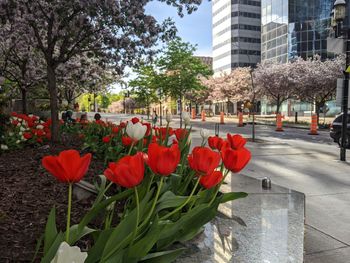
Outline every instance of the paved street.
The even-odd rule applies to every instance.
[[[257,143],[249,142],[247,146],[252,152],[252,160],[242,173],[255,178],[270,177],[273,183],[302,192],[306,195],[306,211],[305,262],[312,263],[327,262],[338,263],[349,262],[350,254],[350,165],[339,161],[339,148],[329,137],[328,132],[323,131],[317,136],[308,135],[308,130],[290,128],[286,128],[284,132],[275,132],[274,127],[258,125],[256,129],[257,138],[262,140]],[[251,133],[251,125],[240,128],[235,124],[220,125],[220,136],[225,136],[226,132],[243,134],[248,137]],[[194,131],[192,135],[194,144],[199,144],[201,140],[199,133],[200,127],[211,129],[214,136],[215,122],[192,121]],[[123,116],[114,117],[108,116],[110,120],[120,120]],[[172,126],[178,126],[178,120],[175,120]],[[348,152],[349,157],[350,161],[350,152]]]

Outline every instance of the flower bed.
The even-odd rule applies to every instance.
[[[84,123],[65,127],[65,132],[77,132],[84,143],[85,151],[90,151],[107,165],[103,175],[95,178],[100,178],[97,188],[99,193],[88,212],[77,221],[71,223],[72,195],[72,185],[82,179],[88,170],[92,157],[91,153],[80,156],[76,150],[63,151],[57,156],[47,156],[42,160],[43,167],[60,181],[68,185],[68,203],[66,227],[62,227],[62,211],[58,213],[60,226],[56,227],[56,207],[51,210],[45,229],[45,234],[38,246],[39,256],[42,262],[70,262],[74,260],[78,262],[172,262],[183,250],[171,248],[174,243],[193,239],[202,229],[203,225],[215,217],[219,204],[246,196],[246,193],[220,193],[219,189],[229,172],[239,172],[250,161],[250,152],[244,147],[245,141],[240,135],[228,136],[226,141],[215,137],[208,138],[210,147],[206,147],[208,134],[202,131],[203,141],[201,147],[195,147],[190,154],[190,129],[173,129],[169,126],[158,128],[146,123],[141,123],[136,117],[127,122],[117,125],[102,122]],[[122,212],[117,214],[113,206],[124,203]],[[118,185],[113,193],[106,191],[114,184]],[[89,243],[82,246],[81,241],[89,238]],[[66,255],[72,255],[69,260]],[[72,246],[79,245],[80,249]],[[62,254],[61,250],[68,251]]]

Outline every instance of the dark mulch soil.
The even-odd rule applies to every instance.
[[[67,195],[67,185],[59,182],[45,171],[41,165],[41,158],[46,155],[56,154],[65,149],[77,148],[80,146],[70,147],[61,145],[53,147],[29,148],[13,151],[0,155],[0,262],[29,262],[32,258],[35,248],[37,240],[43,232],[50,209],[55,205],[57,210],[57,219],[60,230],[65,231]],[[77,202],[73,198],[72,219],[72,224],[77,223],[90,207],[93,201],[89,199]],[[94,159],[91,164],[89,171],[86,177],[90,182],[98,174],[102,174],[104,167],[103,163]]]

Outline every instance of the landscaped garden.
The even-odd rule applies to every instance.
[[[45,262],[129,262],[171,262],[185,249],[178,245],[191,239],[203,231],[203,225],[216,217],[218,205],[238,198],[246,197],[246,193],[221,193],[220,188],[226,177],[243,169],[250,159],[250,152],[244,147],[245,139],[238,135],[232,136],[228,134],[226,140],[202,132],[203,137],[202,146],[191,149],[191,126],[180,129],[174,129],[168,125],[164,127],[156,127],[137,118],[116,124],[101,121],[68,123],[60,122],[61,144],[49,145],[50,120],[43,121],[36,116],[12,113],[5,121],[1,141],[0,169],[1,175],[2,198],[1,211],[1,229],[5,234],[1,236],[1,260],[18,262],[31,260]],[[78,200],[72,193],[82,179],[95,185],[96,193],[85,199]]]

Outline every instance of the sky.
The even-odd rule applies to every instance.
[[[183,40],[192,44],[196,44],[197,48],[196,55],[207,56],[211,56],[212,52],[212,37],[211,26],[212,22],[211,11],[211,3],[207,0],[203,0],[203,3],[199,7],[197,11],[189,15],[186,15],[182,18],[178,16],[176,8],[167,5],[158,1],[154,1],[149,3],[146,7],[146,12],[154,16],[158,21],[162,21],[169,17],[174,21],[176,26],[178,30],[178,34]]]

